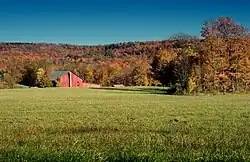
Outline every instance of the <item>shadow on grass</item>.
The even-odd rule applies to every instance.
[[[98,157],[96,154],[96,151],[92,150],[73,151],[69,150],[59,151],[49,150],[39,149],[35,149],[33,150],[25,148],[25,149],[16,148],[11,150],[7,150],[3,152],[0,151],[0,161],[8,162],[11,161],[28,161],[45,162],[43,161],[50,162],[71,162],[98,161],[111,161],[115,162],[126,161],[156,161],[156,159],[160,159],[155,157],[147,155],[138,155],[134,153],[134,150],[129,151],[125,151],[115,150],[106,151],[106,155],[102,152],[98,153]]]
[[[177,128],[178,126],[178,129],[184,127],[186,127],[188,123],[185,121],[180,121],[176,119],[173,120],[170,120],[169,124],[168,122],[168,127],[165,128],[167,129],[152,130],[134,129],[126,129],[114,127],[98,127],[94,126],[90,127],[88,126],[78,127],[66,128],[59,130],[48,130],[47,132],[51,134],[76,134],[93,133],[100,133],[104,134],[117,133],[139,133],[146,134],[150,133],[155,134],[168,134],[173,133],[174,130],[170,128],[172,127]]]
[[[145,133],[162,134],[167,134],[172,133],[168,130],[141,130],[133,129],[128,130],[115,128],[103,127],[97,128],[99,127],[78,127],[76,128],[64,129],[60,131],[50,131],[51,134],[76,134],[93,133],[100,133],[104,134],[117,133],[121,132],[124,133]]]
[[[117,91],[132,92],[136,92],[150,94],[167,94],[165,95],[169,94],[168,89],[166,88],[131,88],[127,87],[123,88],[105,87],[100,87],[102,88],[89,88],[92,89],[106,90],[113,91]]]

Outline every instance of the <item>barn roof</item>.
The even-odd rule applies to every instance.
[[[58,70],[56,71],[54,71],[51,73],[50,80],[55,80],[60,77],[68,73],[70,71]]]

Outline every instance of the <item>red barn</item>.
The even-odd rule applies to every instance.
[[[76,75],[69,71],[65,71],[57,70],[59,71],[55,71],[51,73],[50,80],[55,84],[57,80],[59,84],[59,87],[83,87],[85,84],[83,80],[84,79],[82,79]]]

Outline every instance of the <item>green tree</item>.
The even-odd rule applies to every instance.
[[[4,71],[0,70],[0,80],[1,82],[4,78]]]
[[[50,81],[49,77],[46,72],[43,68],[38,68],[36,71],[36,84],[37,86],[42,88],[47,87],[52,87],[53,85],[52,86],[52,81]]]
[[[97,72],[96,70],[96,79],[97,83],[103,86],[110,86],[110,83],[108,71],[106,67],[104,66],[103,65],[100,69],[99,68]]]
[[[23,75],[22,79],[20,83],[24,85],[29,86],[45,87],[50,87],[52,86],[52,82],[49,79],[48,73],[46,72],[42,66],[42,65],[35,63],[30,63],[32,64],[27,64],[24,68]]]
[[[173,79],[173,74],[174,62],[177,56],[177,54],[172,50],[162,50],[154,56],[151,66],[151,70],[152,74],[153,75],[155,80],[159,80],[162,84],[162,85],[166,86],[170,86],[171,83]]]
[[[24,66],[24,70],[22,71],[23,77],[22,75],[22,79],[20,83],[27,86],[36,86],[37,82],[36,83],[37,78],[36,74],[38,67],[38,65],[34,63],[29,63],[31,64],[28,64]]]
[[[86,69],[84,71],[84,80],[86,80],[88,82],[93,82],[94,78],[94,70],[91,65],[87,65]]]

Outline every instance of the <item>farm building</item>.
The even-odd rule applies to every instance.
[[[59,70],[57,71],[53,71],[51,74],[50,79],[53,83],[55,87],[56,83],[56,81],[58,81],[59,87],[82,87],[84,86],[84,82],[83,79],[82,79],[76,75],[69,71],[63,71]]]

